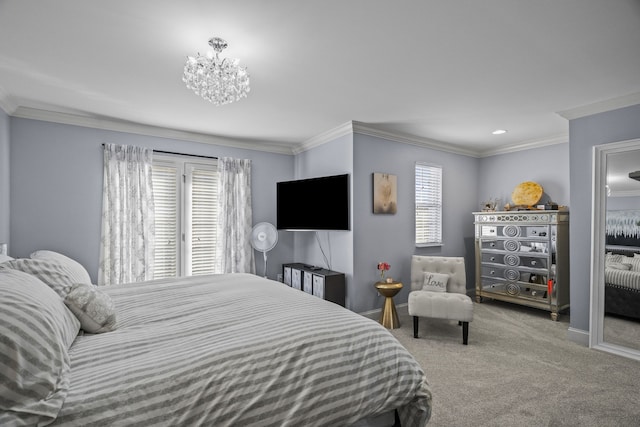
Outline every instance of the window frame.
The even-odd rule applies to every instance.
[[[177,224],[176,237],[177,246],[176,251],[177,260],[176,265],[176,277],[184,277],[191,274],[192,269],[187,258],[191,256],[191,245],[188,244],[191,238],[191,233],[189,223],[190,208],[186,205],[191,202],[191,194],[189,190],[191,183],[189,179],[193,168],[213,170],[217,173],[218,167],[216,158],[206,158],[175,154],[153,154],[152,167],[157,165],[174,168],[176,169],[176,204],[177,208],[176,217]],[[215,260],[215,271],[219,270],[220,264],[220,260]]]
[[[415,204],[414,231],[414,239],[416,247],[431,247],[443,245],[443,216],[442,209],[443,205],[442,201],[443,197],[443,166],[417,160],[414,169],[414,200]],[[429,195],[419,191],[419,186],[423,186],[430,175],[434,173],[438,175],[439,182],[435,190],[437,194],[435,203],[429,203],[422,207],[420,206],[425,204],[422,200],[429,197]],[[419,225],[419,222],[424,223],[428,222],[430,216],[438,229],[429,232],[428,227]],[[429,240],[427,236],[434,233],[437,238]],[[437,210],[434,218],[433,213],[429,214],[429,208]]]

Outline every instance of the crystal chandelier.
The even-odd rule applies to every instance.
[[[245,67],[238,66],[239,60],[227,58],[220,59],[219,55],[227,46],[227,42],[220,38],[215,37],[209,40],[209,44],[215,52],[209,52],[204,56],[198,53],[196,58],[189,56],[185,65],[182,79],[186,86],[205,99],[217,106],[237,101],[246,96],[250,90],[249,83],[249,76]]]

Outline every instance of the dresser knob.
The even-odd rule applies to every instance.
[[[495,257],[492,256],[490,259],[491,261],[495,261]]]
[[[538,263],[537,262],[536,260],[532,260],[531,263],[532,266],[534,266]]]

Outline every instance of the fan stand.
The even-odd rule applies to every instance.
[[[264,260],[264,271],[263,269],[264,276],[262,277],[267,278],[267,253],[266,251],[262,251]]]
[[[251,232],[250,243],[253,248],[263,253],[264,265],[263,277],[267,279],[267,252],[276,246],[278,239],[277,230],[271,223],[263,222],[255,225]]]

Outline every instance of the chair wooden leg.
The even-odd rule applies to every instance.
[[[418,338],[418,324],[419,320],[418,316],[413,316],[413,324],[414,334],[414,338]]]
[[[468,338],[469,322],[462,322],[463,332],[463,343],[464,345],[468,345]]]

